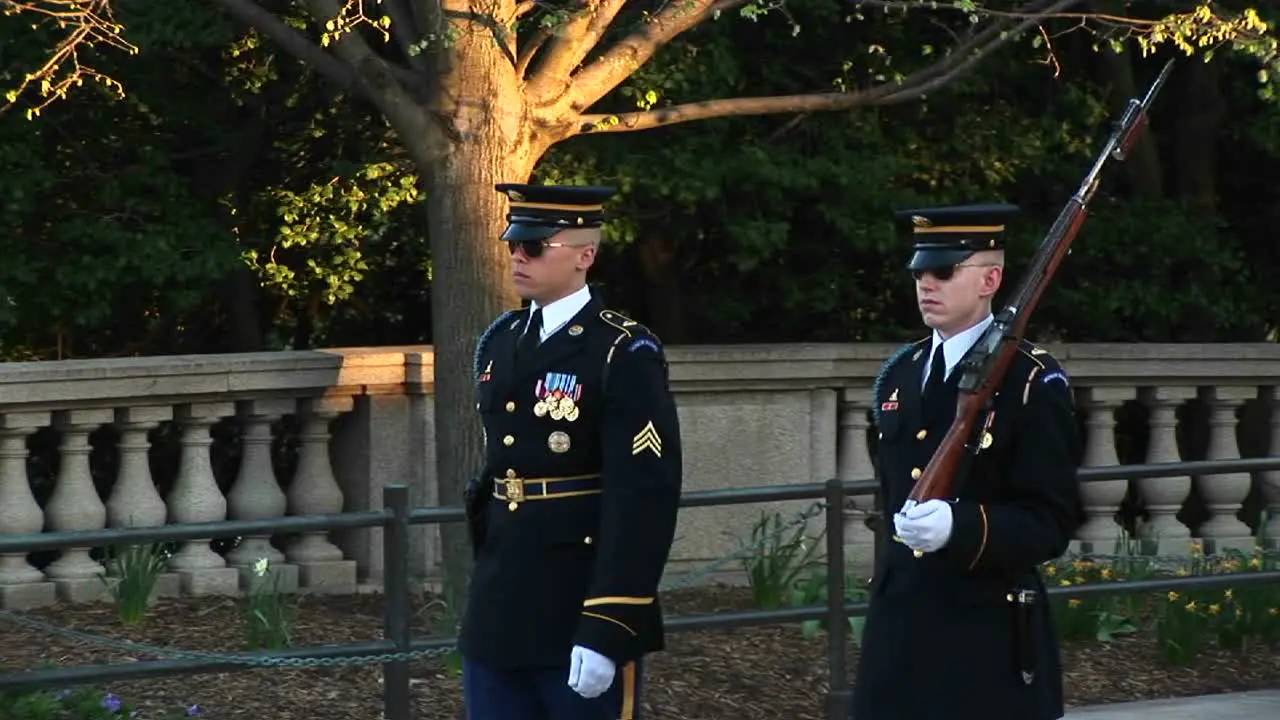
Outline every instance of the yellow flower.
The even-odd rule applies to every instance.
[[[1185,609],[1190,612],[1194,612],[1197,606],[1195,601],[1190,601],[1185,605]]]
[[[1103,568],[1101,572],[1101,577],[1104,579],[1112,579],[1113,573],[1110,568]]]
[[[1219,613],[1221,608],[1219,604],[1213,602],[1208,608],[1208,613],[1215,615]]]
[[[1189,575],[1189,571],[1184,568],[1179,568],[1175,571],[1175,575],[1179,577],[1184,577]]]
[[[1051,577],[1056,575],[1056,567],[1052,565],[1048,565],[1045,569],[1045,574]]]
[[[1224,569],[1228,572],[1236,572],[1240,567],[1238,560],[1227,560],[1223,565]]]
[[[1199,541],[1192,541],[1190,545],[1191,554],[1194,556],[1199,556],[1203,555],[1203,544]]]
[[[1068,602],[1069,607],[1074,608],[1079,607],[1082,603],[1081,599],[1075,598],[1071,598]]]
[[[1259,570],[1262,566],[1262,562],[1260,558],[1254,556],[1249,562],[1249,567],[1255,570]]]
[[[1171,603],[1175,601],[1179,598],[1179,594],[1175,591],[1168,591],[1168,599]]]
[[[1071,586],[1072,584],[1071,580],[1064,578],[1059,580],[1059,586]]]
[[[1233,598],[1233,590],[1229,588],[1225,590],[1224,595],[1225,599],[1230,600]]]

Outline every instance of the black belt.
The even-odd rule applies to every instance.
[[[598,474],[540,478],[523,478],[517,477],[493,478],[493,495],[496,499],[509,502],[509,508],[514,510],[518,503],[534,500],[553,499],[589,494],[600,493],[602,486],[602,477]]]
[[[1022,681],[1026,685],[1031,685],[1034,680],[1035,669],[1034,636],[1034,607],[1039,595],[1036,590],[1026,589],[1016,589],[1006,595],[1006,599],[1014,606],[1014,637],[1016,657]]]

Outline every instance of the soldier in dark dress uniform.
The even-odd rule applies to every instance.
[[[497,185],[510,199],[509,225],[501,239],[511,247],[514,284],[530,306],[501,315],[479,338],[475,364],[477,404],[485,429],[486,459],[482,473],[468,488],[466,505],[476,561],[458,647],[464,658],[465,702],[469,720],[632,720],[639,717],[638,693],[644,655],[664,648],[662,612],[656,593],[673,540],[682,481],[680,430],[662,345],[643,325],[602,307],[586,286],[586,272],[594,260],[610,188]]]
[[[898,212],[899,223],[914,236],[914,253],[908,266],[915,279],[919,309],[932,335],[903,347],[885,363],[875,383],[873,408],[879,433],[877,473],[886,514],[893,514],[874,575],[854,693],[855,720],[1056,720],[1064,714],[1059,651],[1038,565],[1063,554],[1081,518],[1076,477],[1082,447],[1067,374],[1045,350],[1024,342],[994,396],[992,410],[980,418],[979,452],[961,465],[953,499],[909,503],[907,496],[954,419],[960,374],[951,372],[991,321],[992,298],[1003,278],[1003,227],[1016,208],[1006,205],[974,205]]]

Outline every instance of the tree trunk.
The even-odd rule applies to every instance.
[[[481,470],[483,463],[483,435],[475,407],[473,359],[478,335],[504,311],[519,306],[509,270],[510,255],[499,239],[505,221],[507,201],[494,187],[499,182],[525,182],[542,150],[534,151],[533,130],[512,64],[486,27],[464,24],[435,97],[417,118],[425,134],[403,139],[425,182],[431,255],[432,343],[434,350],[434,409],[437,488],[441,505],[460,505],[466,481]],[[449,523],[441,526],[444,598],[456,618],[462,613],[472,554],[463,523]]]

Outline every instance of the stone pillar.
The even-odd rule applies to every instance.
[[[0,414],[0,534],[13,535],[41,533],[44,524],[43,512],[31,492],[27,469],[28,448],[27,439],[30,434],[49,423],[49,414],[41,412]],[[32,566],[26,559],[27,553],[0,555],[0,607],[17,610],[52,604],[56,601],[56,585],[46,581],[43,573]]]
[[[179,406],[177,417],[182,429],[180,465],[175,483],[167,499],[169,520],[174,523],[214,522],[226,519],[227,503],[216,483],[210,460],[211,426],[234,411],[231,403],[202,403]],[[183,592],[190,595],[234,595],[238,594],[239,574],[236,569],[227,567],[225,560],[211,549],[209,540],[192,540],[183,543],[179,550],[169,560],[169,566],[180,574]]]
[[[871,425],[866,415],[871,406],[872,389],[868,387],[843,389],[839,412],[839,434],[837,446],[837,476],[843,480],[866,480],[874,478],[874,470],[866,435]],[[850,510],[846,523],[846,560],[862,575],[868,575],[873,571],[875,536],[866,523],[868,515],[874,508],[874,493],[853,495],[849,499]]]
[[[1259,529],[1258,536],[1262,544],[1272,549],[1280,549],[1280,470],[1272,470],[1259,473],[1260,491],[1265,502],[1266,522]],[[1280,390],[1273,386],[1264,390],[1270,411],[1268,456],[1280,456]]]
[[[166,506],[155,485],[150,468],[149,451],[151,445],[148,434],[162,422],[170,421],[173,416],[172,408],[167,406],[123,407],[115,411],[115,424],[120,434],[118,474],[105,507],[108,528],[152,527],[164,525],[166,521]],[[167,572],[157,577],[153,597],[178,595],[181,591],[179,574]],[[108,565],[108,576],[112,574]]]
[[[88,436],[100,426],[111,422],[114,414],[111,409],[64,410],[57,414],[55,424],[61,435],[59,469],[54,490],[45,507],[46,527],[51,530],[63,532],[103,529],[106,522],[106,509],[98,495],[91,473],[89,459],[91,448]],[[88,547],[62,548],[59,558],[46,567],[45,575],[55,582],[60,597],[69,602],[91,602],[103,597],[107,588],[103,581],[106,568],[90,557]]]
[[[1218,553],[1230,547],[1249,553],[1253,547],[1252,530],[1236,516],[1251,490],[1252,479],[1249,473],[1216,473],[1197,478],[1197,487],[1210,515],[1201,528],[1206,553]],[[1205,399],[1211,406],[1209,442],[1206,460],[1236,459],[1240,457],[1236,433],[1237,422],[1236,411],[1247,400],[1257,395],[1255,387],[1219,386],[1206,389]]]
[[[1125,495],[1128,483],[1126,479],[1107,480],[1080,482],[1080,489],[1086,520],[1077,532],[1072,551],[1087,554],[1094,553],[1111,554],[1118,541],[1124,538],[1124,529],[1114,521]],[[1082,387],[1077,390],[1079,405],[1086,411],[1087,441],[1083,465],[1087,467],[1107,467],[1119,464],[1115,444],[1116,412],[1123,402],[1134,397],[1136,389],[1123,387]]]
[[[1188,475],[1171,477],[1138,479],[1138,485],[1150,517],[1142,529],[1142,538],[1155,541],[1158,555],[1184,555],[1189,552],[1190,532],[1176,517],[1191,488],[1191,479]],[[1150,409],[1150,437],[1147,463],[1180,463],[1181,458],[1177,445],[1177,408],[1196,394],[1195,388],[1186,386],[1163,386],[1148,389],[1144,398]]]
[[[259,399],[237,403],[242,425],[241,440],[242,454],[238,477],[227,495],[230,518],[238,520],[277,518],[285,514],[286,498],[277,481],[272,462],[272,423],[281,416],[294,412],[294,401],[287,399]],[[226,553],[228,564],[240,571],[241,587],[248,589],[254,576],[254,565],[260,559],[266,558],[270,574],[279,577],[277,588],[284,592],[292,592],[298,587],[298,569],[296,565],[285,563],[285,556],[270,543],[271,533],[243,537],[238,546]]]
[[[287,493],[287,507],[290,515],[320,515],[341,513],[344,505],[342,492],[335,479],[329,454],[330,422],[341,413],[349,411],[354,403],[350,397],[302,399],[298,401],[299,417],[302,427],[297,468]],[[299,586],[314,592],[347,593],[354,591],[357,583],[356,561],[344,559],[341,550],[329,540],[325,532],[303,533],[286,551],[289,561],[299,565]]]

